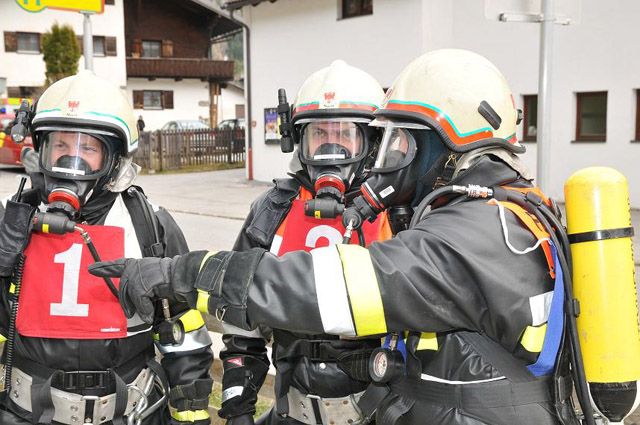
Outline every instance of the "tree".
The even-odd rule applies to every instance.
[[[42,35],[42,46],[46,68],[46,84],[47,86],[65,77],[78,73],[78,62],[81,55],[80,48],[75,34],[71,26],[67,25],[59,25],[55,22],[50,31]]]

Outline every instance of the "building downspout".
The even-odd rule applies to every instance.
[[[253,169],[252,146],[252,119],[251,86],[251,66],[250,43],[250,29],[248,25],[241,21],[236,19],[233,15],[236,9],[230,11],[228,18],[232,21],[242,26],[244,33],[244,45],[245,43],[244,54],[245,78],[244,85],[246,112],[246,119],[245,134],[246,142],[247,164],[247,176],[248,180],[253,180]]]

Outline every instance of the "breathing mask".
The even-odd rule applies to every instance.
[[[61,128],[43,128],[39,136],[40,148],[40,168],[44,175],[45,187],[45,194],[50,210],[63,212],[71,218],[77,218],[80,210],[94,192],[101,191],[103,186],[108,182],[114,170],[117,166],[119,156],[108,139],[116,136],[107,132],[83,129]]]

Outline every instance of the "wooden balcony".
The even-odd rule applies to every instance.
[[[185,58],[132,58],[130,57],[126,59],[127,77],[150,78],[172,78],[176,79],[195,78],[206,80],[223,82],[228,81],[233,79],[234,65],[234,61],[221,61],[205,59]]]

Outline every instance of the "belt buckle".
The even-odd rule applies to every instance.
[[[69,372],[63,372],[62,383],[62,390],[69,391],[89,389],[107,389],[107,379],[110,372],[104,371],[73,371]]]

